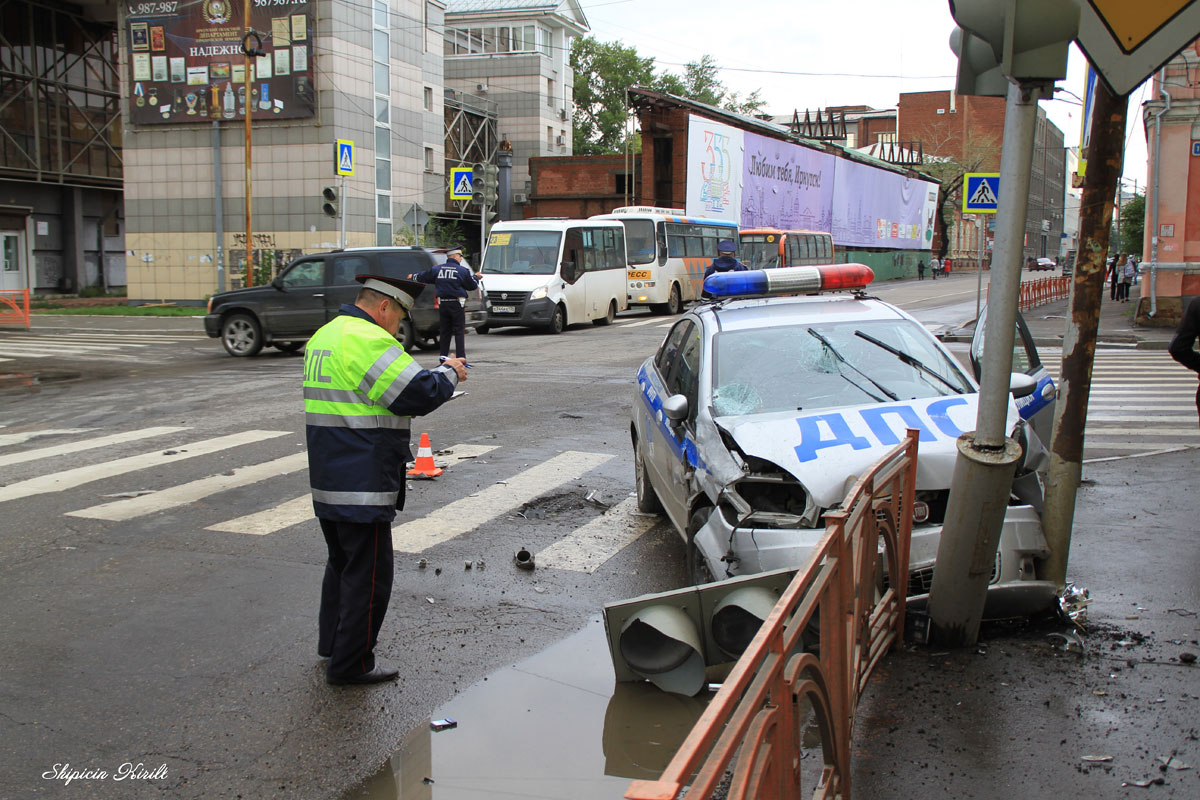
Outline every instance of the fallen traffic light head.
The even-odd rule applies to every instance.
[[[706,668],[737,660],[747,648],[795,574],[795,569],[783,569],[655,594],[651,594],[605,605],[605,623],[617,682],[648,680],[665,691],[694,696],[706,686]]]

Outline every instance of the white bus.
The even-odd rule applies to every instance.
[[[652,207],[621,207],[608,214],[592,216],[592,219],[619,220],[625,227],[630,266],[628,272],[628,301],[630,305],[648,305],[654,313],[679,314],[685,301],[698,299],[701,294],[704,270],[717,255],[716,245],[722,239],[738,242],[738,226],[733,221],[686,217],[684,210]]]
[[[627,264],[625,230],[619,223],[594,220],[556,218],[498,222],[490,231],[482,263],[483,286],[489,307],[486,327],[518,326],[541,327],[552,333],[560,333],[567,325],[589,321],[599,325],[611,324],[617,312],[628,309],[626,294],[626,272]]]

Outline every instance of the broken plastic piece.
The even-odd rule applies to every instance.
[[[473,567],[473,561],[467,559],[464,563],[464,569],[467,570],[471,570]]]
[[[430,723],[430,727],[432,731],[440,731],[457,727],[457,721],[452,718],[444,718],[442,719],[432,720]]]
[[[532,570],[535,568],[534,555],[523,547],[514,555],[514,563],[519,569]]]
[[[1161,785],[1165,784],[1165,780],[1161,777],[1155,777],[1142,780],[1122,782],[1122,787],[1133,787],[1146,788],[1152,785]]]
[[[428,563],[426,558],[420,558],[417,562],[417,567],[420,569],[425,569]]]
[[[1097,763],[1112,762],[1114,757],[1110,755],[1081,755],[1081,761],[1091,763]]]
[[[1081,628],[1087,621],[1087,606],[1091,604],[1090,592],[1087,588],[1079,587],[1072,583],[1068,583],[1058,598],[1059,607],[1063,618],[1072,622]]]
[[[1047,638],[1055,649],[1065,652],[1072,652],[1083,656],[1084,650],[1084,644],[1082,638],[1076,633],[1071,631],[1064,634],[1055,632],[1048,634]]]

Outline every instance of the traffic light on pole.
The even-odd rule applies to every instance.
[[[664,691],[694,696],[705,687],[707,667],[736,661],[747,648],[795,575],[796,569],[782,569],[606,604],[604,612],[606,629],[617,682],[647,679]]]
[[[338,193],[336,187],[328,186],[323,189],[322,194],[323,201],[322,208],[323,213],[331,217],[337,217],[339,212],[338,203]]]
[[[498,167],[493,164],[480,162],[473,165],[474,183],[473,202],[480,205],[494,206],[498,197]]]

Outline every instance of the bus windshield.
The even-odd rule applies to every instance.
[[[774,235],[770,236],[772,241],[768,242],[768,235],[762,234],[743,234],[740,238],[740,245],[739,260],[751,269],[757,269],[772,268],[780,266],[780,250],[779,237]]]
[[[481,272],[485,274],[555,274],[562,233],[558,231],[527,231],[496,231],[490,234]]]
[[[628,262],[633,265],[650,264],[656,259],[655,236],[655,229],[653,220],[637,219],[620,219],[626,230],[626,241]]]

